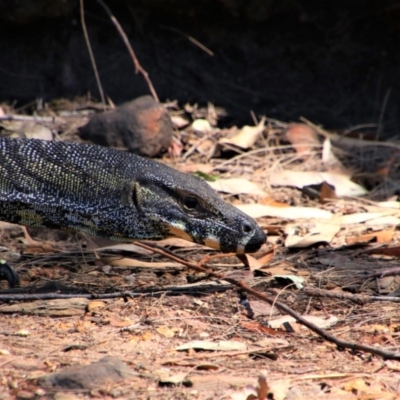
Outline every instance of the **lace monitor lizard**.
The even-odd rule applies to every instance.
[[[60,141],[48,141],[33,139],[0,138],[0,220],[23,225],[82,231],[93,235],[121,241],[130,241],[134,239],[144,239],[157,240],[169,237],[177,237],[198,243],[225,252],[242,253],[256,251],[266,240],[266,235],[254,220],[231,205],[223,201],[207,183],[198,177],[179,172],[161,163],[132,154],[99,146]],[[10,275],[5,274],[11,286],[16,282],[10,282]]]

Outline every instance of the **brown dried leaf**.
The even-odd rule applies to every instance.
[[[393,228],[385,230],[374,232],[367,233],[362,235],[356,235],[348,237],[346,237],[346,244],[348,245],[363,244],[368,243],[374,240],[378,243],[389,243],[392,241],[394,233],[394,226]]]
[[[174,337],[175,333],[175,332],[168,327],[164,325],[157,327],[156,330],[159,334],[167,338],[171,338]]]
[[[239,325],[246,329],[253,332],[272,335],[281,335],[286,332],[279,331],[271,328],[264,325],[262,325],[258,322],[257,321],[245,322],[242,321]]]
[[[95,301],[90,301],[88,305],[87,306],[87,311],[90,312],[98,309],[103,308],[106,306],[106,303],[102,301],[98,300],[93,300]]]
[[[400,257],[400,246],[396,246],[392,247],[378,248],[367,250],[366,253],[371,254],[382,255],[396,257]]]
[[[309,223],[307,227],[307,232],[303,234],[297,225],[287,225],[285,232],[287,235],[285,242],[285,247],[292,247],[301,248],[310,246],[320,242],[330,243],[331,241],[340,230],[341,229],[340,225],[330,223],[315,221],[313,223]]]
[[[100,259],[103,263],[111,265],[116,268],[122,269],[129,268],[148,268],[152,269],[157,268],[155,269],[176,268],[182,268],[182,265],[174,262],[148,262],[144,261],[136,260],[132,258],[124,258],[111,256],[109,257],[103,257]]]
[[[347,196],[360,196],[368,193],[366,189],[359,185],[351,181],[349,175],[330,172],[299,171],[289,170],[285,170],[274,174],[271,176],[270,183],[273,186],[288,186],[295,187],[302,189],[307,186],[323,184],[324,181],[335,188],[335,193],[338,197]]]
[[[302,160],[307,160],[313,155],[309,153],[315,152],[316,149],[320,148],[320,142],[317,135],[316,131],[309,126],[305,124],[299,123],[289,124],[288,128],[286,132],[286,136],[287,140],[291,143]]]

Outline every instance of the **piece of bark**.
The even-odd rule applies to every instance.
[[[173,127],[171,119],[167,111],[162,104],[158,103],[150,96],[143,96],[124,104],[113,110],[94,115],[88,123],[79,129],[81,138],[103,146],[122,148],[127,148],[130,152],[149,157],[153,157],[163,150],[167,149],[171,141],[173,132]]]
[[[84,298],[73,298],[69,299],[40,300],[31,302],[11,304],[7,304],[0,306],[0,314],[14,314],[16,313],[26,315],[35,315],[55,318],[60,317],[83,316],[85,312],[89,300]]]

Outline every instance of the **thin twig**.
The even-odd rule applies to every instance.
[[[386,92],[384,100],[382,106],[378,122],[377,130],[375,138],[375,140],[379,140],[381,132],[382,132],[383,128],[383,121],[384,115],[386,108],[391,92],[391,86]]]
[[[326,298],[333,298],[341,300],[348,300],[360,305],[363,305],[368,303],[385,301],[397,303],[400,303],[400,297],[390,296],[377,296],[359,295],[355,295],[350,293],[342,292],[339,293],[321,289],[307,287],[303,289],[302,293],[306,295],[311,297]]]
[[[341,348],[346,348],[355,351],[360,351],[380,356],[385,359],[389,359],[400,360],[400,353],[391,352],[386,350],[370,346],[347,341],[340,339],[320,328],[303,317],[288,306],[272,297],[266,295],[248,286],[242,281],[238,281],[234,279],[227,277],[223,274],[217,273],[209,268],[199,266],[195,264],[182,259],[171,252],[154,244],[151,245],[140,242],[133,242],[138,246],[148,250],[150,250],[167,257],[188,267],[199,272],[206,273],[218,279],[226,281],[261,300],[275,306],[278,309],[282,312],[291,316],[298,322],[317,334],[326,340],[335,344]]]
[[[82,29],[84,34],[85,40],[88,50],[92,66],[95,76],[97,84],[101,99],[104,109],[106,109],[106,103],[104,94],[97,67],[95,59],[90,42],[86,26],[84,14],[84,7],[83,0],[80,0],[80,7],[81,21]]]
[[[20,115],[1,115],[0,117],[0,121],[4,120],[7,121],[21,121],[26,122],[24,121],[31,122],[29,121],[38,122],[54,123],[58,120],[54,117],[40,117],[36,116]]]
[[[129,40],[123,29],[111,11],[105,3],[101,0],[96,0],[103,8],[109,16],[112,22],[113,22],[122,38],[129,52],[134,64],[135,68],[135,73],[140,72],[143,76],[147,83],[150,91],[155,100],[159,103],[159,99],[147,72],[143,68],[140,64],[131,45],[130,46]]]
[[[177,33],[185,37],[194,44],[200,48],[205,52],[211,56],[214,56],[214,53],[204,45],[197,40],[191,36],[175,28],[162,25],[160,27],[163,29],[169,30],[173,32]]]
[[[196,286],[180,287],[182,286],[159,288],[160,287],[133,291],[116,292],[99,294],[93,293],[62,293],[58,292],[38,293],[15,293],[17,289],[10,289],[6,291],[8,292],[0,295],[0,301],[25,301],[48,300],[59,299],[82,298],[92,300],[121,298],[150,297],[155,297],[188,294],[186,295],[197,293],[208,293],[223,292],[232,289],[232,285],[227,283],[216,285],[205,282]],[[7,312],[3,310],[1,313]]]

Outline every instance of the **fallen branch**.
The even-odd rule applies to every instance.
[[[311,297],[326,298],[333,298],[341,300],[348,300],[360,305],[363,305],[369,303],[383,301],[387,301],[391,302],[400,303],[400,297],[388,296],[377,296],[359,295],[355,295],[350,293],[342,292],[339,293],[321,289],[307,287],[302,290],[302,293],[306,295]]]
[[[374,347],[343,340],[332,335],[310,322],[285,304],[250,287],[243,282],[227,277],[223,274],[217,273],[209,268],[200,266],[182,259],[169,251],[156,245],[139,242],[133,242],[138,246],[162,255],[186,266],[189,268],[199,272],[206,273],[212,277],[226,281],[261,300],[274,306],[282,312],[291,316],[298,322],[326,340],[335,344],[341,348],[350,349],[354,351],[360,351],[376,355],[381,357],[384,359],[391,359],[400,361],[400,353],[397,353]]]
[[[37,116],[19,115],[0,115],[0,121],[12,121],[33,122],[38,122],[53,123],[57,122],[58,118],[54,117],[41,117]]]
[[[84,298],[90,300],[101,300],[119,298],[152,297],[180,295],[187,295],[222,292],[232,289],[232,284],[227,284],[213,285],[205,283],[194,287],[179,287],[155,288],[145,289],[137,291],[129,291],[106,293],[101,294],[91,293],[60,293],[56,291],[44,293],[14,293],[19,289],[9,289],[8,293],[0,294],[0,301],[24,301],[47,300],[61,299],[80,298]]]

